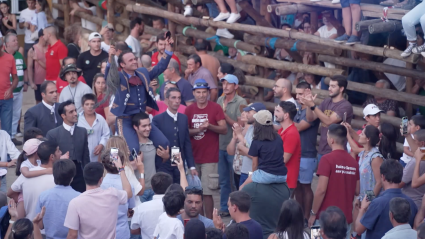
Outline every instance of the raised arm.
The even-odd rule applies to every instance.
[[[154,66],[150,72],[149,70],[149,75],[150,79],[155,79],[167,69],[170,60],[171,60],[173,53],[173,48],[171,44],[175,43],[173,42],[175,41],[171,38],[166,40],[166,46],[165,51],[166,57],[165,59],[161,59],[155,67]]]

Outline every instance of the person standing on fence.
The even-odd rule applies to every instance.
[[[131,30],[130,34],[125,41],[126,44],[127,42],[128,47],[130,47],[132,52],[133,52],[137,59],[141,57],[142,52],[142,48],[139,39],[139,37],[143,34],[144,30],[144,24],[141,18],[137,18],[133,19],[130,23],[130,30]]]
[[[27,55],[27,54],[29,50],[35,43],[31,38],[31,33],[32,33],[30,29],[31,24],[30,23],[32,18],[35,13],[36,9],[35,8],[35,0],[27,0],[26,2],[28,7],[20,12],[19,23],[19,28],[24,29],[25,33],[25,37],[24,42],[25,42],[24,49],[24,55],[26,59]]]
[[[355,28],[355,24],[360,21],[361,17],[360,0],[341,0],[342,13],[343,17],[343,23],[345,30],[345,34],[339,37],[335,38],[334,42],[341,43],[345,42],[346,45],[353,45],[361,42],[360,41],[359,34]],[[310,0],[313,1],[318,1],[316,0]]]

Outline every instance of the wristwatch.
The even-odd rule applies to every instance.
[[[316,107],[316,105],[315,105],[311,107],[310,106],[311,111],[314,111]]]
[[[315,216],[316,214],[316,212],[315,214],[313,210],[311,210],[310,212],[310,216],[311,215]]]

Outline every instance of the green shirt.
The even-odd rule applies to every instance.
[[[18,79],[19,81],[17,86],[14,90],[13,93],[20,93],[24,85],[24,72],[27,68],[26,63],[25,65],[24,59],[22,55],[19,51],[16,51],[14,55],[13,55],[15,59],[17,72]],[[12,83],[13,81],[12,75],[11,74],[10,79]]]
[[[222,108],[225,114],[227,114],[232,120],[237,121],[241,114],[240,107],[240,105],[247,105],[247,103],[245,99],[241,97],[236,94],[233,99],[229,102],[227,104],[226,108],[223,107],[223,103],[225,98],[225,95],[222,96],[218,98],[217,102]],[[227,130],[227,134],[225,135],[220,134],[219,137],[219,149],[222,150],[227,150],[227,146],[230,142],[233,136],[233,132],[231,124],[230,126],[226,121]]]

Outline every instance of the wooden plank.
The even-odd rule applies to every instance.
[[[251,4],[246,1],[242,1],[237,3],[246,13],[254,19],[257,25],[267,27],[273,27],[273,25],[269,23],[266,19],[251,6]]]

